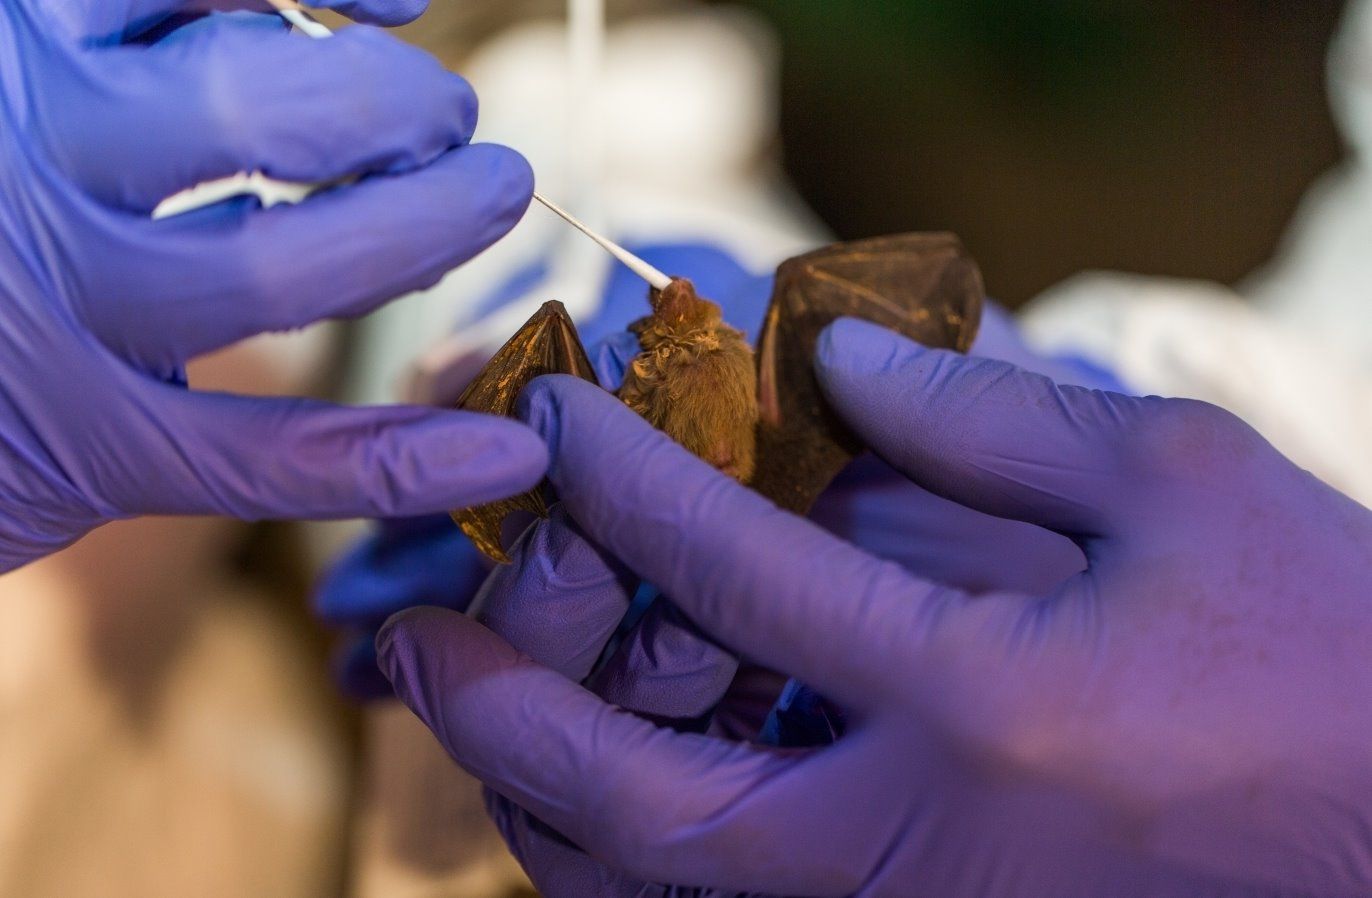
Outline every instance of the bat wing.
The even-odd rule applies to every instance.
[[[852,316],[886,326],[928,346],[966,351],[972,345],[980,320],[983,297],[982,276],[954,234],[931,233],[890,236],[830,246],[792,259],[780,266],[757,350],[759,415],[756,472],[749,485],[782,507],[803,514],[862,446],[826,403],[812,368],[819,333],[837,317]]]
[[[458,400],[457,408],[511,417],[519,393],[535,377],[555,373],[573,374],[598,385],[596,376],[570,317],[561,302],[551,301],[544,304],[496,354],[477,376]],[[502,564],[511,561],[501,546],[501,525],[506,516],[515,511],[526,511],[543,517],[548,511],[541,485],[533,491],[492,503],[451,512],[453,519],[484,554]]]

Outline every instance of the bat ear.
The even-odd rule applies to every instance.
[[[817,375],[826,396],[845,421],[879,455],[918,484],[940,495],[989,514],[1037,524],[1075,538],[1101,536],[1118,529],[1112,510],[1127,507],[1120,492],[1138,486],[1141,478],[1132,469],[1139,454],[1129,448],[1146,428],[1151,411],[1148,401],[1113,393],[1060,386],[1048,378],[999,361],[929,349],[884,328],[853,319],[840,319],[823,333],[816,356]]]

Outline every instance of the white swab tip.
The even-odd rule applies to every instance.
[[[657,290],[667,289],[671,282],[671,278],[639,257],[591,229],[575,217],[539,193],[533,193],[535,199],[601,246]]]

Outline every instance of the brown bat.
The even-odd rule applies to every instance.
[[[827,405],[812,368],[818,334],[836,318],[847,316],[870,320],[929,346],[967,351],[976,335],[984,293],[979,271],[954,235],[936,233],[891,236],[829,246],[786,261],[780,266],[755,355],[741,333],[724,322],[719,306],[698,296],[689,280],[676,277],[666,289],[650,291],[651,314],[629,326],[639,337],[642,351],[631,362],[618,395],[628,406],[696,454],[787,510],[802,514],[863,446]],[[509,415],[520,391],[532,378],[549,373],[566,373],[597,381],[571,320],[559,302],[549,302],[496,354],[457,402],[461,409]],[[496,503],[453,512],[453,518],[485,554],[500,562],[510,561],[500,544],[500,522],[515,509],[545,515],[546,502],[543,488]]]

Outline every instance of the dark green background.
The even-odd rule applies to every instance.
[[[1079,269],[1103,267],[1235,281],[1268,256],[1307,184],[1342,155],[1325,100],[1324,55],[1343,3],[1328,0],[746,0],[780,29],[784,53],[783,130],[786,167],[812,205],[844,238],[914,228],[958,231],[982,263],[992,294],[1015,304]]]

